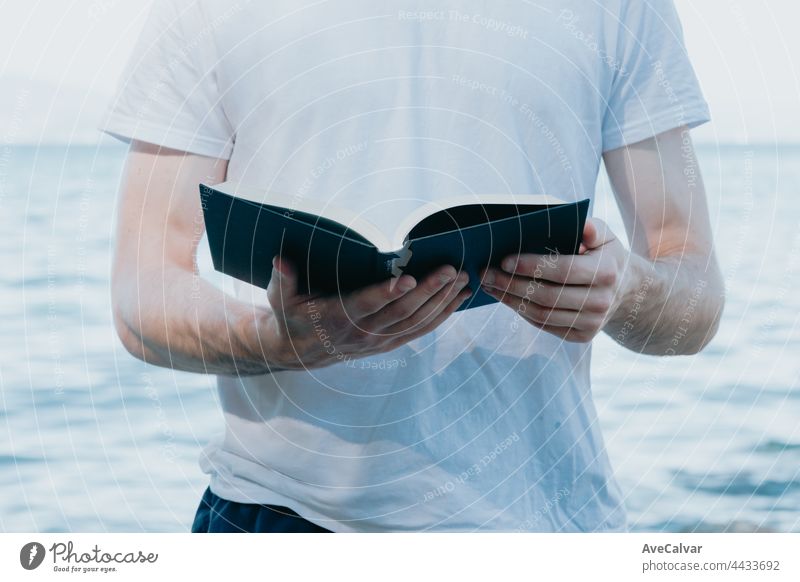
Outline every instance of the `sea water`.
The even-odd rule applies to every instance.
[[[0,378],[0,531],[187,531],[207,480],[196,463],[202,446],[223,428],[213,378],[147,366],[128,355],[118,342],[112,325],[109,280],[116,197],[126,150],[118,146],[7,146],[0,159]],[[701,355],[660,359],[627,352],[606,336],[596,339],[593,350],[593,390],[610,457],[626,499],[632,529],[650,531],[755,530],[800,531],[800,358],[800,292],[800,147],[726,145],[699,147],[698,154],[707,189],[718,253],[727,285],[727,306],[719,333]],[[601,178],[594,212],[621,236],[625,233],[607,184]]]

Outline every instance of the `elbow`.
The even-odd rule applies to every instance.
[[[140,360],[145,360],[145,349],[143,341],[135,323],[135,318],[129,315],[131,311],[126,304],[119,299],[119,297],[112,296],[112,306],[114,327],[118,338],[126,351],[134,357]]]
[[[683,355],[693,355],[698,354],[706,348],[717,334],[720,326],[725,305],[725,292],[724,283],[721,276],[712,283],[714,284],[709,283],[707,300],[703,302],[703,317],[698,323],[696,336],[696,341],[686,346]]]
[[[114,317],[114,324],[117,335],[122,345],[129,354],[138,359],[144,361],[145,359],[144,346],[140,337],[115,310]]]
[[[698,340],[691,344],[687,344],[686,348],[681,353],[681,355],[696,355],[702,352],[711,342],[717,333],[720,322],[719,318],[715,318],[706,325],[704,325],[705,331]]]

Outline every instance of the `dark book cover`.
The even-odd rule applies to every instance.
[[[505,256],[518,253],[573,254],[578,252],[589,203],[588,198],[578,202],[544,206],[497,204],[471,204],[440,211],[424,219],[411,230],[403,248],[392,252],[379,252],[375,245],[358,233],[337,222],[304,212],[235,197],[205,185],[200,185],[201,200],[212,259],[215,270],[265,289],[271,277],[272,259],[276,254],[291,261],[297,270],[301,292],[326,295],[347,293],[404,273],[420,279],[439,267],[448,264],[468,273],[473,294],[458,310],[462,310],[497,302],[480,290],[480,271],[488,265],[497,267]]]

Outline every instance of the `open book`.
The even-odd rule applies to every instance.
[[[473,295],[461,306],[461,310],[496,302],[493,298],[480,291],[480,271],[489,265],[496,266],[508,255],[521,253],[574,254],[578,252],[589,203],[588,199],[570,203],[545,195],[470,195],[420,204],[410,199],[357,212],[314,199],[282,195],[230,182],[213,185],[200,184],[201,200],[212,258],[216,270],[263,288],[270,282],[273,256],[280,255],[293,263],[298,273],[301,292],[315,294],[346,293],[406,273],[419,279],[446,263],[469,273]]]

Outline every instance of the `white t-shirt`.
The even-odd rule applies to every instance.
[[[592,196],[602,153],[682,125],[695,126],[710,116],[684,48],[681,27],[671,0],[554,1],[519,2],[376,0],[229,2],[221,0],[157,0],[103,128],[108,133],[229,160],[228,178],[269,189],[329,200],[378,213],[400,200],[414,203],[464,193],[547,193],[570,201]],[[439,530],[607,531],[625,529],[624,504],[605,451],[590,390],[590,345],[564,342],[526,323],[510,308],[497,304],[454,314],[437,330],[392,352],[310,371],[287,371],[259,377],[218,379],[226,426],[224,438],[208,446],[201,460],[215,494],[236,502],[286,504],[307,519],[336,531]],[[238,283],[237,297],[266,304],[265,292]]]

